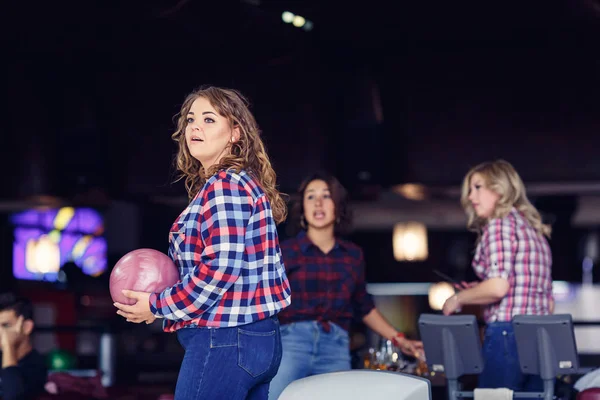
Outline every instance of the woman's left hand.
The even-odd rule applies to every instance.
[[[457,293],[446,300],[443,306],[443,314],[446,315],[450,315],[454,313],[461,308],[461,306]]]
[[[133,291],[129,290],[123,290],[122,293],[127,297],[138,301],[132,305],[126,305],[121,303],[115,302],[114,305],[118,309],[117,313],[125,318],[129,322],[138,323],[145,322],[148,324],[152,323],[156,318],[150,310],[149,298],[151,293]]]

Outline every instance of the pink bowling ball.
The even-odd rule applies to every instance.
[[[126,254],[116,263],[111,273],[109,283],[111,296],[113,301],[130,305],[135,304],[136,300],[125,297],[122,293],[122,289],[144,292],[161,292],[165,289],[174,285],[179,281],[179,271],[171,259],[165,254],[153,249],[137,249]]]

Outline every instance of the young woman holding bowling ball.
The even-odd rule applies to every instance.
[[[238,91],[214,87],[204,87],[189,95],[182,106],[176,131],[172,136],[178,145],[177,167],[185,181],[191,201],[174,223],[169,234],[169,255],[180,269],[181,281],[159,293],[125,292],[138,302],[131,306],[115,303],[119,314],[129,321],[151,323],[156,318],[164,318],[164,331],[176,333],[185,353],[175,391],[175,400],[214,399],[267,399],[270,382],[278,369],[281,359],[281,342],[277,314],[290,304],[290,287],[283,264],[276,227],[286,216],[286,205],[276,187],[276,178],[260,136],[260,131],[244,97]]]

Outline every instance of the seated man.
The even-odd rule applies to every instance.
[[[40,353],[33,349],[30,336],[34,327],[33,316],[33,308],[31,302],[26,299],[18,298],[12,293],[0,294],[0,347],[2,354],[2,368],[0,374],[0,398],[7,400],[16,400],[31,399],[44,392],[44,385],[47,379],[47,369],[45,359]]]

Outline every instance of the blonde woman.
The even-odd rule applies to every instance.
[[[131,306],[116,303],[118,313],[131,322],[152,322],[156,318],[164,318],[163,330],[176,333],[185,352],[175,391],[175,400],[214,399],[238,399],[267,400],[270,383],[281,363],[281,340],[277,314],[291,303],[290,287],[282,260],[276,228],[286,217],[286,205],[275,185],[276,178],[261,140],[258,127],[244,97],[235,90],[207,86],[190,94],[182,106],[176,131],[172,136],[178,145],[177,166],[185,180],[191,202],[174,223],[170,231],[169,255],[179,268],[182,281],[160,293],[129,292],[124,294],[139,301]]]
[[[551,314],[554,306],[551,275],[552,257],[548,241],[551,231],[549,226],[542,223],[540,214],[528,200],[523,182],[511,164],[502,160],[483,163],[471,169],[463,180],[461,202],[467,216],[467,228],[478,233],[477,245],[472,265],[481,282],[463,284],[460,291],[445,302],[443,309],[445,315],[451,314],[464,305],[483,305],[486,325],[483,352],[485,364],[483,372],[479,377],[479,387],[492,388],[504,387],[521,391],[543,391],[543,383],[538,376],[521,374],[511,321],[513,316],[521,314],[536,315]]]

